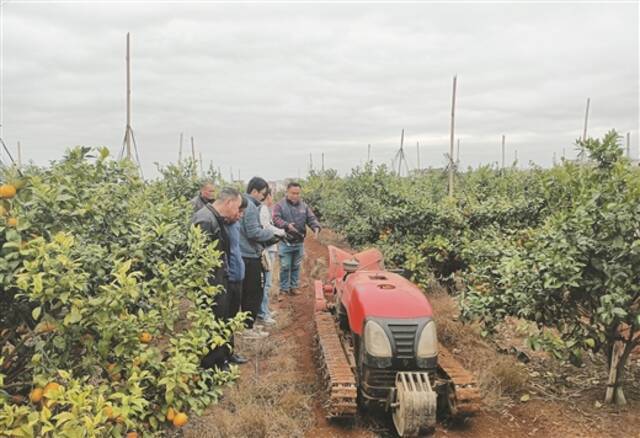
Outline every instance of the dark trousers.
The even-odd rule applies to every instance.
[[[230,300],[229,287],[226,280],[222,284],[223,288],[214,298],[214,305],[212,309],[212,312],[216,319],[225,320],[229,317]],[[230,353],[229,347],[225,345],[212,349],[203,358],[200,365],[204,368],[214,368],[215,366],[222,367],[224,363],[228,360]]]
[[[250,313],[251,320],[246,322],[247,328],[253,328],[263,298],[262,267],[260,259],[247,258],[243,258],[245,265],[245,276],[242,287],[242,298],[241,300],[242,310]]]

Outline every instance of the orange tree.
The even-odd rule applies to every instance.
[[[606,402],[626,403],[622,388],[625,364],[631,352],[640,342],[640,173],[623,157],[616,132],[611,130],[602,140],[590,139],[580,144],[591,157],[590,163],[564,166],[546,174],[544,182],[552,208],[550,214],[539,226],[522,229],[511,235],[495,233],[466,247],[466,254],[475,269],[469,275],[469,287],[462,300],[466,317],[481,319],[489,329],[509,315],[536,322],[542,330],[548,326],[556,329],[561,339],[540,337],[531,339],[532,347],[545,346],[565,353],[577,364],[584,350],[602,351],[610,364],[610,388],[606,396]]]
[[[189,221],[190,209],[185,196],[171,191],[166,179],[144,183],[129,163],[110,160],[106,149],[75,148],[48,169],[30,168],[22,179],[8,173],[4,180],[18,186],[17,195],[2,200],[5,217],[18,217],[17,225],[10,225],[6,219],[0,223],[0,301],[4,309],[0,317],[0,431],[9,436],[122,436],[128,431],[160,436],[172,423],[167,421],[166,412],[178,413],[181,425],[189,412],[199,412],[219,397],[222,385],[233,380],[238,373],[199,370],[200,359],[210,345],[225,345],[232,333],[241,327],[244,314],[226,322],[213,319],[210,309],[219,290],[207,283],[207,274],[219,264],[219,253]]]

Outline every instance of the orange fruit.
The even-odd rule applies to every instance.
[[[11,217],[7,219],[7,226],[12,227],[16,227],[18,224],[18,219],[15,217]]]
[[[181,427],[185,425],[188,421],[188,417],[185,413],[179,412],[177,413],[176,413],[174,418],[173,421],[173,425],[177,427]]]
[[[103,408],[103,412],[106,417],[107,415],[107,418],[112,419],[114,418],[113,414],[113,410],[111,406],[106,406]]]
[[[175,413],[174,409],[170,407],[171,408],[168,408],[166,416],[166,419],[171,422],[173,421],[175,417]]]
[[[151,342],[152,338],[152,336],[151,334],[147,332],[144,332],[140,334],[139,338],[140,342],[147,344],[147,343]]]
[[[0,198],[13,198],[16,194],[16,187],[10,184],[2,184],[4,185],[0,185]]]
[[[43,396],[46,398],[50,398],[52,392],[58,391],[61,387],[62,386],[55,382],[49,382],[45,387],[43,392]]]
[[[41,401],[43,394],[43,389],[38,387],[32,390],[30,394],[30,399],[32,403],[37,403]]]
[[[126,438],[138,438],[138,433],[134,431],[130,432],[128,432],[126,436]]]

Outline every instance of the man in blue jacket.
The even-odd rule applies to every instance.
[[[248,204],[246,198],[242,197],[242,203],[241,203],[238,216],[224,225],[229,239],[228,274],[228,282],[227,286],[228,296],[228,318],[233,318],[240,311],[242,296],[242,285],[245,275],[245,267],[240,248],[240,220]],[[244,357],[234,352],[228,359],[230,363],[243,364],[249,361]],[[232,349],[235,345],[233,337],[230,342]]]
[[[263,228],[260,223],[259,214],[259,207],[269,190],[268,184],[263,178],[253,177],[248,184],[245,196],[248,204],[240,223],[240,247],[245,267],[245,276],[242,288],[242,310],[250,313],[251,320],[247,324],[249,330],[245,331],[245,337],[262,337],[268,334],[260,330],[255,330],[254,325],[263,297],[263,288],[261,256],[265,247],[277,242],[273,231]]]

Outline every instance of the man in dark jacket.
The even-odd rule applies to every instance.
[[[249,182],[244,196],[249,202],[240,223],[240,247],[245,265],[245,277],[243,282],[242,305],[242,310],[250,313],[251,319],[247,324],[249,330],[245,331],[245,337],[262,337],[268,334],[260,330],[255,330],[254,325],[263,297],[263,290],[261,257],[263,249],[267,246],[274,243],[274,232],[262,227],[260,223],[258,207],[265,198],[269,189],[268,184],[265,180],[259,177],[254,177]]]
[[[222,253],[222,263],[209,277],[210,284],[222,286],[222,290],[216,295],[214,304],[213,313],[216,318],[224,320],[229,317],[229,296],[228,292],[230,241],[224,223],[231,222],[239,217],[239,209],[242,202],[241,194],[235,188],[222,188],[213,204],[206,204],[192,216],[192,223],[200,228],[210,241],[218,241],[218,248]],[[216,366],[222,369],[228,368],[229,349],[225,345],[209,351],[200,364],[205,368],[212,368]]]
[[[203,207],[207,204],[211,203],[216,199],[214,194],[215,190],[215,186],[213,182],[209,180],[204,182],[201,186],[198,195],[193,198],[190,201],[193,208],[193,213],[197,212]]]
[[[275,226],[286,231],[286,236],[279,246],[280,268],[280,293],[298,295],[300,265],[303,259],[304,243],[307,224],[313,231],[317,239],[321,226],[313,212],[301,199],[301,185],[296,182],[290,182],[287,187],[286,196],[275,205],[273,211],[273,221]]]

